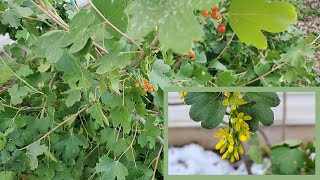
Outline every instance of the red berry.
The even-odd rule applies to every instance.
[[[188,53],[188,55],[190,58],[194,58],[195,56],[195,52],[192,50],[191,49]]]
[[[135,87],[138,88],[140,86],[139,82],[135,82]]]
[[[217,5],[211,8],[212,12],[218,12],[219,10],[219,6]]]
[[[147,86],[145,85],[149,84],[148,80],[144,79],[144,85]]]
[[[148,89],[151,94],[154,90],[153,87],[152,87]]]
[[[220,23],[217,27],[217,31],[221,34],[225,33],[226,29],[226,26],[222,23]]]
[[[201,16],[203,17],[207,17],[209,13],[206,9],[203,9],[201,12]]]
[[[147,89],[151,89],[152,87],[152,85],[151,84],[147,84],[146,87]]]
[[[216,11],[212,11],[211,16],[212,18],[218,20],[220,17],[220,13]]]

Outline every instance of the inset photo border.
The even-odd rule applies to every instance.
[[[318,122],[320,115],[320,88],[293,88],[237,87],[216,87],[212,88],[198,87],[169,87],[164,90],[165,141],[164,154],[165,159],[164,164],[165,179],[209,179],[221,177],[226,178],[281,178],[285,175],[293,179],[300,178],[303,174],[307,178],[316,179],[319,169],[319,160],[315,157],[319,152],[318,143],[320,127]]]

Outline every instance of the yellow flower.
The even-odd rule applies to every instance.
[[[225,92],[225,96],[227,96],[227,98],[223,100],[222,104],[224,105],[222,106],[226,106],[230,105],[232,110],[235,110],[238,105],[241,105],[245,103],[246,102],[242,99],[241,94],[240,92],[235,92],[233,93],[229,92]]]
[[[253,118],[249,115],[244,115],[243,111],[242,113],[241,111],[238,115],[237,113],[237,117],[233,119],[232,120],[231,122],[236,124],[236,131],[240,131],[241,126],[247,126],[249,128],[246,122],[244,121],[250,120]]]
[[[214,137],[221,138],[221,139],[218,144],[217,143],[216,147],[217,150],[219,149],[222,148],[222,144],[223,145],[228,142],[233,145],[234,143],[233,137],[230,133],[229,135],[230,128],[229,125],[226,129],[227,130],[225,130],[221,128],[219,128],[219,133],[216,133],[214,136]],[[219,148],[217,149],[217,148],[218,145],[218,147]]]
[[[239,154],[242,155],[244,152],[243,148],[241,144],[239,144],[238,149]]]
[[[179,92],[180,96],[180,99],[184,99],[187,93],[188,92]]]

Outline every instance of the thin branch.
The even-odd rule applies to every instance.
[[[45,95],[44,93],[38,90],[32,86],[22,78],[15,73],[8,65],[3,59],[0,55],[0,58],[3,64],[7,66],[11,73],[15,76],[22,82],[28,86],[30,88],[36,92],[41,94],[44,95]]]
[[[262,136],[265,142],[269,149],[271,149],[271,145],[269,141],[269,140],[266,135],[262,129],[258,128],[258,131]]]
[[[100,144],[99,143],[86,155],[83,159],[83,160],[90,156],[91,153],[98,147],[99,147]]]
[[[132,146],[135,140],[137,132],[138,132],[137,125],[136,126],[136,127],[134,135],[132,140],[130,144],[125,150],[126,151],[123,151],[121,155],[119,157],[117,161],[119,161],[124,154],[131,148],[132,148]]]
[[[245,167],[247,171],[248,175],[252,175],[251,166],[252,165],[247,155],[246,154],[245,152],[242,156],[243,159],[245,164]],[[242,143],[241,142],[242,146],[243,147],[244,147]]]
[[[279,69],[287,63],[283,63],[279,65],[272,69],[266,73],[262,75],[255,79],[241,85],[239,86],[245,86],[257,81],[267,76],[276,70]]]
[[[224,48],[217,57],[216,59],[219,59],[227,49],[228,47],[231,43],[235,35],[235,33],[233,33],[231,37],[227,42],[225,47]]]
[[[29,2],[30,2],[36,7],[44,13],[51,19],[55,22],[65,30],[68,31],[69,29],[69,25],[63,21],[63,20],[59,18],[51,11],[36,3],[32,0],[29,0]],[[99,45],[95,42],[93,42],[94,46],[95,46],[100,50],[106,53],[108,53],[108,51],[104,48]]]
[[[162,144],[158,153],[156,162],[153,174],[152,179],[153,180],[155,179],[156,169],[157,171],[158,164],[160,157],[163,147],[163,144]]]
[[[75,1],[76,0],[72,0],[73,3],[77,11],[79,11],[80,10]]]
[[[41,109],[44,107],[29,107],[25,106],[20,108],[5,104],[1,104],[5,107],[6,107],[17,110],[21,111],[30,110]]]
[[[54,81],[55,81],[58,75],[58,73],[54,73],[50,81],[49,86],[49,91],[51,92],[53,88]]]
[[[313,45],[320,37],[320,35],[319,35],[309,44]]]
[[[40,141],[47,137],[48,136],[57,129],[61,126],[65,124],[66,123],[79,115],[79,114],[87,109],[87,107],[85,107],[83,108],[75,114],[74,114],[62,122],[58,124],[58,125],[53,128],[48,132],[40,138],[34,142]],[[30,147],[32,143],[30,144],[29,145],[19,149],[20,150],[26,149]]]
[[[106,23],[118,33],[124,37],[129,41],[135,45],[139,50],[141,50],[143,54],[145,54],[143,48],[141,48],[141,46],[137,44],[137,42],[130,37],[124,33],[114,25],[107,19],[106,18],[97,8],[91,1],[92,0],[87,0],[91,6],[99,15]]]
[[[96,171],[87,179],[90,180],[94,178],[94,176],[98,173]]]

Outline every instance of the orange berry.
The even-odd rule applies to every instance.
[[[195,56],[195,52],[193,50],[189,50],[191,51],[188,51],[188,55],[190,58],[194,58]]]
[[[212,11],[211,16],[212,18],[218,20],[220,17],[220,13],[216,11]]]
[[[203,17],[207,17],[209,13],[206,9],[203,9],[201,12],[201,16]]]
[[[219,6],[217,5],[213,7],[210,9],[214,12],[218,12],[219,10]]]
[[[226,26],[222,23],[220,23],[217,27],[217,31],[221,34],[225,33],[226,29]]]
[[[147,84],[146,87],[147,89],[151,89],[152,87],[152,85],[151,84]]]
[[[149,87],[149,91],[151,94],[154,90],[152,86],[150,89]]]
[[[138,88],[140,86],[139,82],[135,82],[135,87]]]

